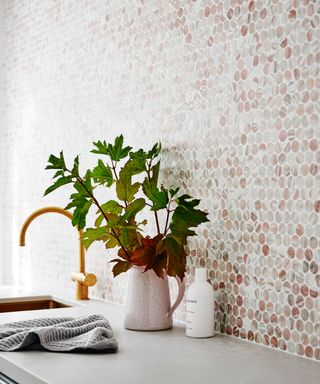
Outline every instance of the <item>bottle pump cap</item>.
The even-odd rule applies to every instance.
[[[206,282],[207,280],[207,268],[196,268],[195,271],[195,281],[200,282]]]

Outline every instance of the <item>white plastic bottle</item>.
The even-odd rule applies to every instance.
[[[207,281],[207,268],[195,268],[195,279],[188,289],[186,296],[186,335],[190,337],[201,338],[206,338],[214,336],[214,293],[213,288]]]

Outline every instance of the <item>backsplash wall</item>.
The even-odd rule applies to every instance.
[[[18,249],[18,231],[26,216],[39,207],[49,205],[66,206],[68,188],[42,199],[42,193],[50,183],[50,175],[43,170],[50,153],[57,153],[63,148],[69,160],[79,153],[84,167],[92,166],[95,157],[89,155],[92,141],[100,139],[111,140],[121,132],[133,147],[147,147],[160,139],[164,145],[162,181],[181,185],[184,191],[202,199],[201,207],[209,210],[211,223],[200,228],[198,238],[191,239],[188,246],[190,251],[188,278],[189,283],[195,266],[208,266],[216,296],[216,327],[217,331],[314,359],[320,360],[320,262],[319,239],[320,228],[319,131],[319,22],[319,2],[306,0],[280,1],[275,0],[253,1],[234,0],[218,1],[67,1],[5,0],[5,107],[1,117],[3,158],[0,164],[3,230],[1,243],[4,248],[0,281],[8,284],[20,282],[45,287],[55,285],[71,290],[70,273],[77,268],[76,233],[65,217],[54,215],[39,218],[29,227],[26,249]],[[114,256],[96,244],[87,254],[87,271],[97,273],[98,283],[91,291],[93,295],[122,303],[126,276],[113,279],[108,261]],[[176,318],[184,319],[184,309],[180,307]]]
[[[4,76],[3,72],[4,58],[4,3],[0,1],[0,133],[2,137],[3,133],[3,121],[2,117],[4,112],[3,106],[4,100]],[[4,156],[3,158],[4,150],[4,141],[2,138],[0,141],[0,169],[1,171],[1,166],[4,162]],[[3,233],[3,220],[0,220],[0,233]],[[0,261],[0,271],[3,270],[3,259],[1,256]],[[0,254],[3,255],[2,242],[0,236]],[[4,205],[0,204],[0,217],[3,218],[2,210]],[[0,272],[0,285],[2,284],[3,274]],[[0,189],[1,192],[1,186]]]

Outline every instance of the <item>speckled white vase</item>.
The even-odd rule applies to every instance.
[[[172,327],[172,315],[174,311],[178,306],[184,295],[185,287],[185,283],[176,278],[179,288],[178,296],[172,307],[170,303],[170,295],[168,282],[168,278],[161,279],[151,270],[144,272],[144,267],[132,267],[128,273],[127,295],[124,310],[124,327],[127,329],[141,331],[152,331],[168,329]]]

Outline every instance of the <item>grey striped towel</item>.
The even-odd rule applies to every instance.
[[[68,317],[52,318],[44,318],[21,321],[4,324],[0,324],[0,351],[14,351],[22,349],[43,349],[56,352],[100,352],[117,352],[117,341],[113,338],[113,334],[111,326],[107,319],[101,315],[87,315],[77,318]]]

